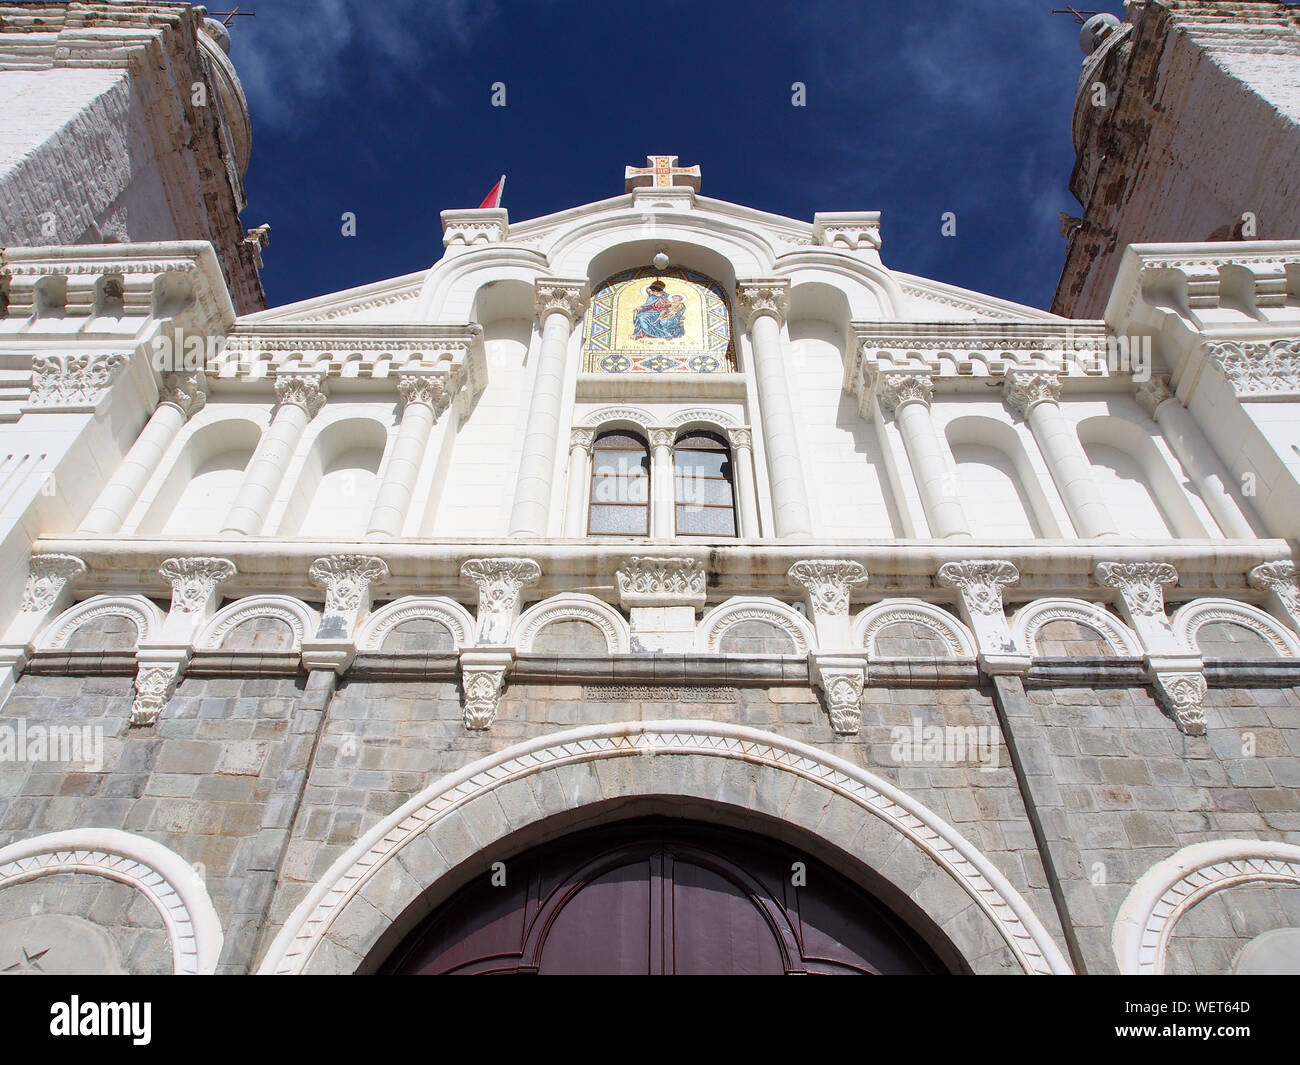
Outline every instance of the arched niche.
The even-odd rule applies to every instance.
[[[145,535],[183,536],[216,534],[221,530],[244,478],[244,473],[261,437],[261,426],[246,416],[221,417],[196,427],[180,447],[172,464],[156,488],[137,527],[124,527],[123,532]]]
[[[950,420],[945,427],[945,433],[955,464],[955,486],[975,538],[991,540],[1057,538],[1061,533],[1021,439],[1013,427],[992,417],[977,415],[962,415]]]
[[[365,535],[379,485],[379,473],[388,438],[387,428],[373,417],[344,417],[322,427],[311,444],[278,530],[279,535],[300,536],[321,536],[338,539],[359,538]]]

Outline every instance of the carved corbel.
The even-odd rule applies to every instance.
[[[1019,572],[1012,563],[1001,560],[972,560],[942,564],[937,575],[938,584],[958,589],[960,613],[976,637],[980,667],[990,675],[1027,672],[1032,658],[1027,650],[1017,646],[1006,619],[1003,601],[1003,588],[1019,581]]]

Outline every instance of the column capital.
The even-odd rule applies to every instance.
[[[207,397],[205,378],[198,372],[182,374],[167,374],[159,391],[159,406],[168,405],[174,407],[187,419],[205,406]]]
[[[451,399],[447,374],[436,370],[411,368],[398,371],[397,388],[405,405],[420,404],[431,408],[435,420],[443,414],[449,405]]]
[[[236,575],[236,567],[230,560],[216,557],[173,557],[163,561],[157,573],[172,586],[171,614],[202,614],[213,605],[212,601],[218,586]]]
[[[676,428],[668,427],[651,427],[647,430],[651,447],[656,448],[664,447],[671,448],[674,442],[677,432]]]
[[[875,371],[873,383],[876,393],[883,407],[890,412],[894,412],[909,403],[918,402],[929,408],[933,389],[933,378],[928,372],[906,371]]]
[[[544,319],[553,313],[560,313],[565,315],[571,325],[580,319],[585,310],[588,298],[587,283],[582,280],[547,278],[538,278],[535,282],[535,304],[538,317]]]
[[[596,429],[592,427],[572,427],[570,433],[570,451],[579,448],[590,454],[596,433]]]
[[[1177,584],[1178,577],[1175,567],[1168,563],[1147,562],[1143,563],[1102,563],[1095,568],[1094,575],[1099,584],[1116,589],[1129,612],[1136,617],[1164,619],[1165,613],[1163,594],[1163,586]]]
[[[1018,583],[1019,573],[1014,564],[1001,560],[973,560],[944,563],[937,572],[937,580],[942,585],[957,588],[971,614],[989,616],[1003,614],[1003,587]]]
[[[29,573],[22,598],[21,609],[22,613],[35,613],[48,610],[56,601],[68,583],[83,575],[87,568],[83,560],[71,555],[52,553],[32,555],[29,566]]]
[[[865,567],[854,561],[837,559],[796,561],[787,571],[787,578],[804,588],[809,605],[818,621],[824,618],[847,618],[852,587],[868,581],[868,574]]]
[[[752,450],[752,430],[750,426],[736,426],[726,428],[728,440],[733,449],[747,449]]]
[[[309,419],[314,418],[326,402],[325,374],[321,372],[287,371],[276,371],[275,388],[280,405],[296,405],[305,412]]]
[[[319,640],[349,638],[360,615],[369,610],[372,596],[372,586],[388,578],[389,572],[387,565],[377,556],[342,554],[317,558],[309,568],[308,574],[312,582],[325,589],[325,602],[320,627],[316,635]]]
[[[1009,408],[1023,417],[1027,417],[1030,410],[1038,404],[1044,402],[1059,403],[1061,392],[1060,375],[1057,371],[1048,369],[1032,369],[1028,370],[1008,370],[1005,376],[1003,389],[1004,401]]]
[[[784,322],[788,307],[790,283],[787,278],[739,279],[736,286],[736,305],[751,328],[756,319],[763,314],[771,315],[779,324]]]
[[[1248,582],[1254,588],[1274,592],[1293,614],[1300,615],[1300,570],[1294,561],[1282,560],[1262,564],[1255,567],[1248,573]]]
[[[541,569],[537,562],[531,558],[510,557],[470,558],[460,568],[461,579],[473,582],[478,587],[478,644],[488,646],[504,646],[508,644],[512,626],[518,614],[522,586],[540,579]]]
[[[1176,398],[1168,386],[1168,377],[1163,375],[1154,375],[1136,389],[1135,397],[1140,406],[1155,420],[1157,410],[1166,402]]]

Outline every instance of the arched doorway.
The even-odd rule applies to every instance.
[[[504,864],[504,884],[487,869],[436,909],[393,950],[379,971],[392,974],[492,973],[539,974],[756,974],[813,973],[930,974],[950,971],[915,929],[857,884],[798,848],[747,832],[667,818],[645,818],[579,832],[527,851]]]

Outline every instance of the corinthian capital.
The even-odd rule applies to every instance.
[[[308,570],[310,579],[326,591],[325,605],[318,637],[326,639],[337,639],[349,636],[360,615],[369,610],[372,596],[372,586],[386,579],[389,574],[388,566],[380,559],[373,556],[343,554],[323,557],[315,560]]]
[[[875,375],[874,386],[878,397],[885,410],[893,412],[908,403],[920,402],[928,408],[933,391],[933,382],[929,373],[909,371],[880,372]]]
[[[309,419],[314,417],[326,403],[325,376],[320,372],[291,372],[281,371],[276,374],[275,387],[278,399],[281,404],[298,406],[307,413]]]
[[[1059,402],[1061,391],[1059,372],[1052,370],[1009,370],[1004,381],[1004,401],[1010,409],[1025,417],[1036,404],[1043,402]]]
[[[1154,419],[1157,411],[1166,401],[1175,398],[1168,386],[1168,377],[1161,375],[1154,375],[1136,389],[1135,396],[1140,406]]]
[[[751,325],[761,315],[766,314],[772,317],[779,323],[784,322],[788,307],[790,283],[788,279],[783,278],[738,280],[736,290],[736,303],[746,322]]]
[[[214,605],[212,601],[218,586],[236,574],[236,567],[230,560],[214,557],[195,557],[191,558],[169,558],[163,561],[158,572],[172,587],[171,611],[175,613],[192,614],[201,614]]]
[[[80,559],[72,555],[50,553],[33,555],[30,562],[29,574],[24,591],[21,607],[22,612],[35,613],[48,610],[56,601],[68,583],[85,573],[87,565]]]
[[[406,405],[423,404],[432,410],[435,420],[443,414],[451,401],[447,375],[443,373],[410,369],[398,372],[398,390]]]
[[[187,419],[204,407],[207,398],[203,375],[198,373],[168,374],[164,379],[159,396],[159,405],[169,405],[175,407]]]
[[[1016,583],[1019,579],[1018,570],[1012,563],[1000,560],[975,560],[944,563],[939,570],[936,578],[940,584],[958,589],[970,614],[987,616],[1002,615],[1003,609],[1002,587]]]
[[[526,558],[478,558],[466,560],[460,571],[462,579],[471,581],[478,587],[478,644],[483,645],[504,645],[508,643],[511,629],[519,610],[521,590],[524,584],[540,579],[541,571],[536,561]]]
[[[549,278],[539,278],[535,283],[535,296],[536,312],[539,318],[543,320],[552,313],[563,313],[571,324],[577,321],[585,311],[588,296],[586,282],[579,280],[572,280]]]
[[[1177,584],[1178,576],[1174,566],[1168,563],[1102,563],[1097,566],[1094,575],[1099,583],[1117,590],[1124,605],[1130,614],[1136,617],[1164,618],[1163,586]]]

